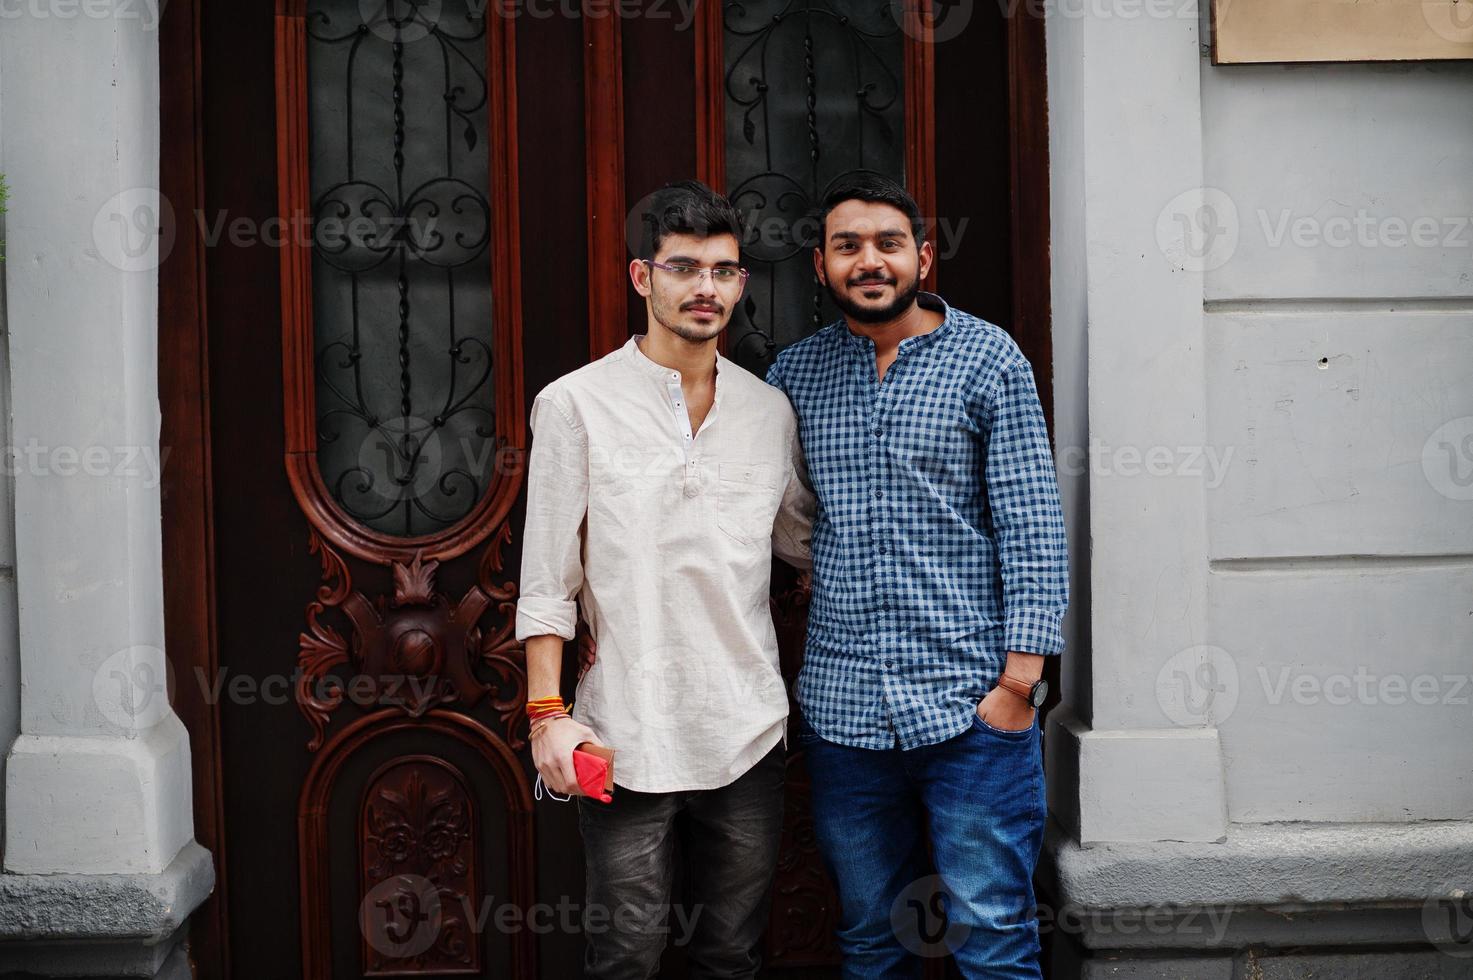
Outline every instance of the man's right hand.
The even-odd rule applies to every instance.
[[[597,741],[597,735],[593,730],[570,717],[560,717],[549,721],[532,743],[534,763],[546,786],[555,792],[566,795],[577,795],[582,792],[578,785],[572,757],[573,750],[584,742]]]
[[[594,664],[596,660],[597,647],[589,629],[585,625],[578,634],[578,669],[577,677],[580,682]]]

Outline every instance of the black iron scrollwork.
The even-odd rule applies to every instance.
[[[320,470],[337,503],[353,518],[385,533],[413,537],[448,527],[469,513],[489,487],[495,447],[488,246],[491,238],[486,121],[488,99],[484,5],[436,0],[316,0],[308,10],[314,310]]]
[[[729,194],[748,224],[743,254],[754,273],[731,325],[733,357],[760,374],[780,348],[816,330],[838,315],[812,270],[810,251],[818,239],[813,210],[833,181],[856,170],[873,170],[904,181],[903,37],[899,25],[900,0],[725,0],[723,12],[725,58],[726,156]]]

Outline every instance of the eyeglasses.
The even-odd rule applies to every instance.
[[[713,284],[727,287],[746,282],[750,275],[748,269],[725,266],[707,267],[682,263],[668,264],[646,259],[645,262],[653,268],[658,268],[669,273],[679,282],[692,283],[698,280],[704,275],[709,274]]]

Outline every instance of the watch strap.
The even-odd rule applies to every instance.
[[[998,685],[1022,698],[1032,707],[1032,684],[1003,673],[998,680]]]

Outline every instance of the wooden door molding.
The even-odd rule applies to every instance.
[[[523,389],[520,247],[514,18],[485,17],[489,236],[492,310],[488,374],[493,375],[495,467],[487,489],[463,517],[445,528],[415,536],[393,536],[352,517],[329,491],[318,462],[317,363],[312,280],[314,246],[297,235],[284,240],[280,257],[285,465],[293,495],[310,525],[309,549],[321,563],[321,583],[306,608],[307,629],[300,634],[295,700],[312,730],[306,750],[316,754],[298,802],[303,976],[325,980],[334,974],[333,910],[346,900],[328,881],[328,812],[343,764],[367,746],[397,733],[449,735],[481,752],[505,794],[511,826],[506,859],[512,900],[528,906],[534,893],[530,783],[513,751],[520,747],[526,684],[521,645],[514,638],[516,584],[503,576],[503,548],[512,540],[508,516],[522,488],[527,428]],[[478,973],[482,939],[451,904],[467,899],[479,907],[479,852],[472,842],[445,857],[423,844],[388,854],[368,833],[359,815],[358,915],[381,899],[389,906],[422,898],[444,912],[425,948],[376,947],[366,919],[360,920],[362,968],[372,975]],[[278,0],[274,24],[278,213],[287,227],[297,227],[317,215],[311,192],[306,0]],[[436,570],[484,543],[472,586],[457,600],[439,590]],[[354,588],[346,556],[392,568],[393,593],[371,596]],[[452,795],[471,783],[460,770],[431,771],[411,753],[390,761],[408,767],[419,790],[430,780]],[[512,976],[533,976],[536,970],[535,936],[521,931],[510,938]],[[395,167],[403,165],[402,44],[394,44]],[[347,694],[340,675],[348,676],[359,705],[382,707],[327,733]],[[463,809],[455,833],[471,834],[480,822],[468,792],[454,804]],[[408,362],[405,280],[400,272],[400,368]],[[489,701],[502,733],[464,714]],[[421,882],[423,894],[401,894],[407,880]],[[460,335],[452,335],[450,355],[459,358]],[[478,667],[496,675],[491,684],[479,679]]]
[[[725,128],[725,84],[723,2],[716,1],[696,4],[695,37],[695,106],[697,178],[720,193],[726,193]]]
[[[905,126],[906,170],[908,189],[916,201],[927,224],[927,238],[937,247],[937,205],[935,167],[934,110],[934,14],[931,0],[903,4],[905,43],[904,47],[905,95]],[[934,261],[921,287],[934,293],[937,289],[938,261]]]
[[[627,282],[629,251],[626,241],[626,214],[621,17],[608,0],[583,0],[585,140],[587,156],[587,184],[589,296],[589,350],[590,362],[624,345],[628,337]]]
[[[199,221],[183,222],[159,268],[158,380],[161,412],[160,443],[170,454],[162,475],[162,563],[165,627],[169,660],[178,677],[220,677],[215,594],[215,564],[205,246]],[[216,881],[212,894],[190,918],[191,952],[203,978],[229,977],[221,952],[229,945],[229,866],[225,844],[219,713],[203,684],[181,682],[172,693],[174,709],[190,733],[194,838],[213,855]],[[160,193],[178,216],[204,214],[199,0],[174,0],[165,10],[160,24]]]
[[[480,754],[505,794],[508,822],[505,857],[511,882],[509,900],[522,909],[530,908],[534,900],[533,833],[532,799],[520,762],[501,738],[474,719],[454,711],[433,708],[424,718],[409,718],[393,708],[363,716],[341,730],[316,757],[302,788],[298,814],[304,980],[332,980],[331,905],[328,889],[329,855],[328,812],[334,789],[345,762],[375,742],[405,731],[432,732],[452,737]],[[529,929],[520,929],[511,936],[511,977],[536,977],[536,937]],[[459,893],[458,897],[469,899],[473,910],[480,910],[479,894]],[[456,972],[438,964],[424,972],[438,974]],[[399,755],[394,763],[414,761],[418,755]],[[459,931],[440,929],[441,935],[460,935]],[[378,879],[392,888],[391,877]],[[448,916],[455,911],[441,909]]]
[[[1010,151],[1012,290],[1012,320],[1009,329],[1034,367],[1035,381],[1051,433],[1053,429],[1049,141],[1045,20],[1022,8],[1007,19],[1008,93],[1011,138]],[[1058,693],[1057,678],[1052,678],[1050,687]]]
[[[336,546],[361,559],[386,564],[414,559],[447,560],[472,549],[505,521],[521,488],[527,442],[523,389],[519,206],[517,183],[515,21],[507,16],[486,17],[491,216],[492,333],[495,404],[495,472],[491,485],[470,512],[446,529],[415,537],[392,536],[368,527],[349,516],[328,491],[318,464],[311,244],[294,235],[284,236],[281,252],[281,285],[284,391],[286,426],[285,463],[294,495],[309,521]],[[300,227],[313,216],[309,167],[306,0],[277,0],[276,42],[278,185],[279,215],[288,228]]]

